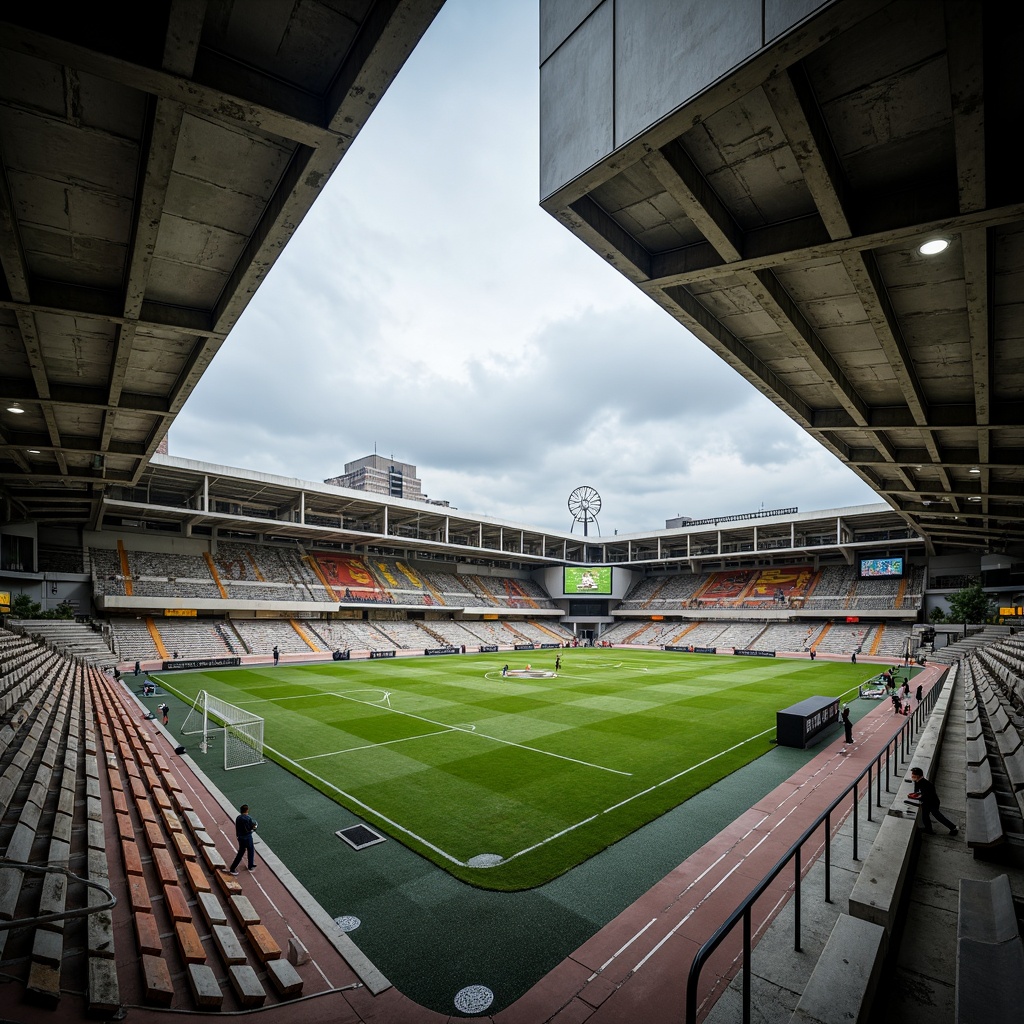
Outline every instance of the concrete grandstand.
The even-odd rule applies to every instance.
[[[512,1024],[679,1019],[745,1020],[753,993],[763,1020],[964,1020],[988,999],[991,1020],[1020,1019],[1020,994],[1005,985],[1024,960],[1017,922],[1024,899],[1024,650],[1012,632],[1023,620],[1024,504],[1019,246],[1024,207],[997,124],[1009,119],[1019,87],[1020,13],[977,2],[723,3],[730,17],[705,24],[702,3],[541,2],[542,204],[876,488],[878,504],[698,523],[605,538],[553,531],[418,501],[161,455],[157,449],[185,400],[443,0],[297,4],[248,33],[232,30],[226,2],[138,9],[131,43],[116,43],[115,16],[30,8],[7,12],[0,44],[11,73],[0,87],[0,258],[3,268],[0,595],[75,609],[74,622],[6,617],[0,645],[0,954],[16,1020],[157,1019],[167,1007],[198,1017],[259,1009],[273,1020],[433,1021],[476,1016]],[[232,803],[113,676],[180,662],[312,662],[450,647],[469,652],[592,643],[860,660],[874,668],[919,659],[922,698],[905,724],[880,706],[862,714],[857,751],[833,739],[750,806],[750,775],[710,795],[708,843],[666,869],[629,907],[578,915],[590,931],[510,1005],[427,1009],[403,995],[271,851],[259,895],[220,871],[231,849]],[[692,986],[685,977],[699,949],[772,871],[803,829],[843,798],[823,847],[844,858],[835,902],[803,896],[812,931],[799,958],[757,954],[791,947],[802,877],[824,870],[813,843],[792,884],[766,880],[772,907],[755,918],[753,951],[733,937]],[[59,194],[118,196],[88,244],[56,259],[37,222],[62,219]],[[1004,625],[969,624],[938,647],[926,623],[963,581],[978,581],[1006,612]],[[937,784],[961,835],[923,846],[904,776],[912,757]],[[49,96],[58,78],[102,95],[131,144],[110,152],[83,111]],[[564,567],[609,566],[610,594],[582,597],[564,589]],[[906,117],[886,117],[885,139],[861,148],[854,129],[897,94]],[[941,273],[913,253],[935,232],[953,239],[957,267]],[[213,226],[232,239],[232,259],[210,267],[203,241]],[[761,161],[748,131],[767,117],[779,160]],[[975,980],[995,946],[1005,967],[980,994]],[[181,224],[174,259],[161,246],[161,219]],[[646,59],[620,70],[624,27]],[[633,853],[624,847],[605,862],[626,873]],[[880,560],[900,563],[886,578],[864,568]],[[828,996],[842,975],[850,982],[841,1006]],[[74,371],[60,353],[80,343]]]

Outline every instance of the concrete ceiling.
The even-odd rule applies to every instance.
[[[1020,6],[955,0],[840,0],[775,47],[768,49],[547,198],[542,205],[848,465],[925,536],[932,551],[963,546],[999,550],[1024,547],[1024,178],[1019,171],[1018,132],[1024,100],[1024,15]],[[925,258],[917,247],[933,235],[949,240],[945,253]]]
[[[444,0],[148,0],[71,6],[48,3],[7,4],[0,31],[0,467],[4,518],[97,525],[103,492],[111,484],[136,484],[172,422],[236,321]]]

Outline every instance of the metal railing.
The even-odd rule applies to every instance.
[[[913,742],[945,685],[943,680],[932,688],[915,710],[905,719],[900,729],[886,744],[885,748],[789,847],[772,868],[697,952],[691,964],[687,980],[685,1018],[686,1024],[697,1024],[699,980],[703,967],[738,924],[742,921],[743,993],[743,1024],[749,1024],[751,1009],[752,910],[755,903],[792,861],[794,868],[793,892],[794,912],[794,951],[801,952],[802,851],[804,846],[824,823],[824,901],[831,904],[831,816],[852,794],[853,841],[852,860],[859,861],[859,804],[862,795],[867,794],[867,819],[872,822],[872,782],[875,787],[874,807],[881,808],[883,761],[886,793],[891,792],[894,758],[900,765],[908,759]],[[860,787],[866,778],[866,787]]]

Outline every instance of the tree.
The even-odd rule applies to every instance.
[[[985,623],[990,619],[994,612],[993,602],[985,593],[979,582],[958,591],[950,596],[948,600],[950,612],[949,617],[950,621],[964,624],[979,623]]]
[[[31,599],[29,595],[24,593],[20,593],[13,599],[11,607],[11,614],[13,618],[22,619],[32,619],[37,617],[41,610],[41,605]]]
[[[933,624],[937,624],[945,622],[946,618],[944,611],[940,606],[936,605],[930,610],[929,619]]]

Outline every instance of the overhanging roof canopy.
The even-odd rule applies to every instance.
[[[581,5],[573,12],[546,0],[542,4],[542,172],[546,208],[864,479],[936,547],[1024,547],[1024,184],[1017,157],[1023,65],[1024,20],[1020,6],[956,0],[839,0],[779,37],[765,39],[783,7],[754,5],[651,2],[643,18],[627,18],[618,0]],[[928,258],[917,247],[935,236],[949,242],[944,252]],[[787,15],[815,6],[790,4]]]
[[[72,6],[41,3],[7,5],[0,27],[0,478],[0,496],[8,499],[7,517],[96,524],[104,488],[111,482],[134,484],[219,347],[444,0],[305,0],[257,5],[240,0],[149,0]]]

